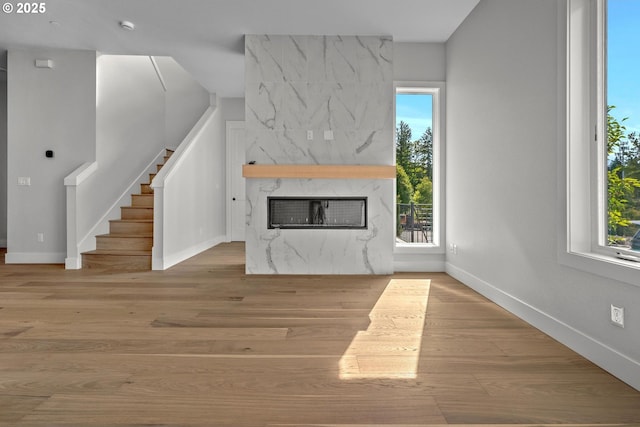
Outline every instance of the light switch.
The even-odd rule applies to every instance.
[[[31,186],[30,177],[18,177],[18,186]]]
[[[53,65],[53,61],[50,59],[36,59],[35,62],[35,67],[38,68],[45,68],[52,69],[54,64]]]
[[[333,131],[331,130],[325,130],[324,133],[324,140],[326,141],[330,141],[334,139]]]

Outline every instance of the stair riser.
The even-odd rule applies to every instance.
[[[162,168],[164,165],[162,164],[158,164],[156,168],[157,170],[158,173]]]
[[[121,218],[126,220],[129,219],[153,219],[153,209],[149,208],[131,207],[121,207]]]
[[[141,184],[141,193],[144,194],[153,194],[153,189],[151,188],[149,183],[144,183],[146,184]]]
[[[153,207],[154,205],[154,199],[153,195],[143,194],[139,195],[133,195],[131,196],[132,206],[137,207]]]
[[[140,250],[151,251],[152,247],[152,237],[137,237],[97,236],[96,239],[96,250]]]
[[[129,255],[125,256],[109,255],[103,255],[83,254],[82,259],[82,267],[88,269],[130,270],[151,270],[151,255],[140,256],[133,256]]]
[[[151,222],[145,223],[110,222],[110,234],[124,234],[143,235],[147,235],[152,236],[153,232],[153,223]]]

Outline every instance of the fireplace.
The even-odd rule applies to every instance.
[[[267,197],[268,227],[270,229],[367,229],[367,197]]]

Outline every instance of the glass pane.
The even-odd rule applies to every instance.
[[[640,228],[640,83],[638,76],[640,65],[640,33],[637,29],[640,16],[640,0],[607,0],[607,69],[608,145],[608,215],[608,245],[640,251],[640,236],[634,237]]]
[[[268,229],[318,229],[322,228],[349,229],[367,229],[367,198],[363,197],[349,198],[351,197],[336,198],[272,197],[268,197]]]
[[[433,243],[433,95],[425,93],[397,93],[396,98],[396,151],[397,179],[396,222],[397,226],[396,235],[398,240],[407,243]]]

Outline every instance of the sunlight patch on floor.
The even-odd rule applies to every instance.
[[[387,286],[369,315],[371,322],[367,330],[358,332],[345,352],[339,362],[339,379],[386,378],[407,379],[416,378],[430,286],[430,279],[392,279]]]

